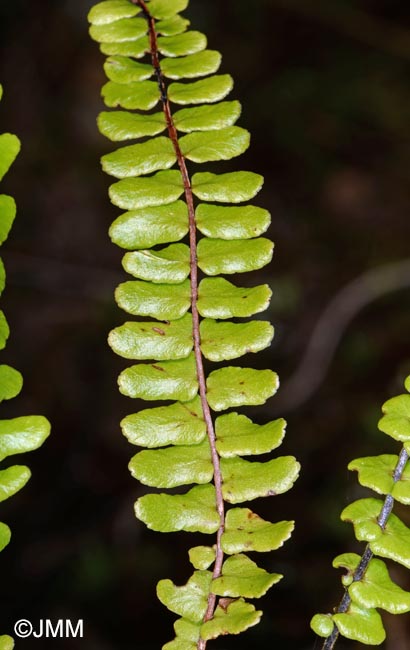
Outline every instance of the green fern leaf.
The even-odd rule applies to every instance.
[[[335,614],[317,614],[311,621],[311,628],[320,636],[325,638],[323,650],[332,650],[339,635],[369,645],[380,645],[386,637],[382,620],[376,609],[384,609],[392,614],[398,614],[410,611],[410,593],[397,586],[391,579],[384,561],[373,556],[378,556],[396,561],[410,570],[410,530],[392,510],[396,500],[404,504],[410,503],[408,484],[410,475],[410,466],[406,443],[410,438],[410,395],[401,395],[386,402],[383,406],[384,415],[379,423],[379,429],[404,444],[399,456],[389,455],[356,459],[349,464],[349,469],[358,471],[359,483],[387,497],[383,500],[372,498],[360,499],[347,506],[341,514],[342,520],[353,523],[355,535],[358,540],[368,542],[362,557],[349,553],[338,556],[333,563],[336,568],[343,567],[348,571],[341,579],[346,592]],[[408,377],[405,383],[406,389],[410,389],[410,382]]]
[[[197,207],[196,216],[198,228],[206,237],[232,240],[240,239],[240,240],[258,237],[267,230],[270,222],[270,215],[266,210],[253,206],[223,207],[210,204],[201,204]]]
[[[5,348],[10,332],[8,324],[5,316],[3,312],[3,311],[0,310],[0,350]]]
[[[2,635],[4,636],[0,636],[0,650],[11,650],[15,647],[14,642],[12,638],[6,635]]]
[[[183,186],[179,172],[175,171],[160,171],[156,175],[146,178],[129,178],[121,180],[110,187],[110,197],[113,204],[123,209],[130,210],[144,207],[159,206],[174,202],[183,194]]]
[[[364,580],[358,581],[353,581],[353,576],[360,562],[360,557],[356,554],[344,554],[335,558],[332,565],[337,568],[342,567],[348,569],[348,574],[342,580],[344,585],[349,587],[349,592],[353,600],[363,607],[370,608],[381,608],[393,614],[405,613],[410,611],[410,593],[402,589],[391,580],[388,570],[384,561],[375,558],[370,561]]]
[[[182,132],[189,133],[197,131],[216,131],[234,125],[241,113],[241,107],[238,101],[227,101],[214,104],[199,106],[192,108],[179,109],[174,115],[174,122],[177,129]]]
[[[0,180],[2,180],[5,175],[16,158],[19,152],[21,147],[19,139],[14,134],[5,133],[0,135]]]
[[[220,363],[268,348],[275,332],[267,321],[230,322],[232,318],[246,319],[268,308],[271,292],[268,286],[241,287],[219,276],[258,271],[272,260],[273,243],[261,236],[271,223],[268,211],[248,203],[262,188],[263,177],[250,171],[212,173],[207,171],[191,174],[189,165],[226,161],[244,153],[250,144],[249,132],[235,125],[242,111],[239,102],[225,99],[234,86],[230,74],[218,74],[222,55],[207,48],[207,39],[202,33],[188,30],[189,22],[178,14],[187,7],[188,0],[132,0],[129,14],[123,0],[108,0],[106,18],[102,2],[90,12],[90,34],[109,57],[103,66],[109,80],[101,91],[107,107],[127,109],[102,112],[97,122],[101,131],[112,142],[134,141],[102,157],[103,170],[118,180],[108,190],[113,204],[128,211],[117,218],[109,230],[112,241],[129,252],[123,257],[123,267],[135,280],[124,281],[116,290],[116,301],[125,312],[143,320],[130,320],[110,332],[109,345],[123,358],[142,362],[124,369],[119,378],[120,391],[129,397],[149,400],[170,400],[174,403],[143,410],[122,420],[122,431],[131,443],[145,448],[130,459],[129,470],[141,483],[157,489],[189,488],[183,494],[151,493],[137,499],[135,515],[151,529],[163,532],[187,531],[217,534],[216,544],[191,548],[190,559],[195,571],[185,586],[177,587],[168,579],[158,583],[158,598],[181,618],[174,624],[176,638],[163,646],[166,650],[205,650],[207,641],[227,633],[238,634],[259,621],[261,613],[243,599],[260,597],[282,577],[259,568],[243,551],[267,552],[279,548],[291,535],[294,522],[269,523],[246,508],[226,509],[227,505],[284,492],[292,487],[300,467],[291,455],[256,464],[240,457],[269,453],[283,442],[285,423],[282,419],[256,425],[244,415],[232,413],[213,418],[213,413],[241,406],[262,404],[276,393],[279,383],[276,372],[243,367],[205,368],[205,361]]]
[[[347,638],[368,645],[379,645],[385,640],[386,636],[381,617],[379,613],[374,609],[360,607],[357,603],[352,603],[349,609],[349,613],[334,614],[333,619],[342,635]]]
[[[132,458],[129,467],[132,475],[145,485],[161,488],[169,488],[196,483],[201,484],[211,483],[213,475],[213,466],[208,442],[205,440],[196,446],[178,446],[162,449],[142,451]]]
[[[0,365],[0,401],[11,399],[17,396],[20,392],[22,388],[23,382],[22,375],[18,371],[11,367],[7,365]]]
[[[391,494],[395,500],[406,505],[410,505],[410,467],[406,466],[400,479],[395,481],[393,477],[395,468],[400,458],[396,455],[382,455],[375,457],[359,458],[349,464],[348,469],[354,470],[358,471],[358,479],[361,485],[372,489],[379,494],[385,495]]]
[[[180,200],[165,206],[158,206],[127,212],[115,220],[110,229],[109,234],[114,244],[126,249],[143,249],[166,243],[179,241],[188,233],[188,214],[186,204]]]
[[[211,584],[212,578],[212,574],[208,571],[196,571],[188,581],[186,585],[181,587],[176,587],[171,580],[161,580],[158,584],[157,589],[157,593],[160,600],[168,609],[190,621],[196,623],[200,623],[205,615],[207,604],[207,598]]]
[[[19,491],[28,481],[31,475],[30,470],[24,466],[12,466],[0,471],[0,502],[5,500]]]
[[[217,607],[213,618],[205,623],[201,626],[201,638],[205,640],[210,640],[228,634],[238,634],[257,624],[260,620],[262,612],[256,610],[254,606],[245,602],[243,598],[232,601],[227,607],[224,602]]]
[[[96,5],[90,10],[88,18],[91,24],[96,25],[102,25],[111,23],[124,18],[130,18],[137,15],[139,11],[138,7],[125,0],[107,0]]]
[[[0,420],[0,462],[12,455],[36,449],[42,444],[49,434],[50,426],[47,420],[40,416],[19,417],[12,420]],[[0,469],[0,503],[15,494],[24,487],[32,474],[27,466],[16,465]],[[14,398],[20,393],[23,383],[22,375],[9,365],[0,365],[0,402]],[[0,135],[0,181],[4,177],[20,151],[20,140],[13,134],[5,133]],[[7,238],[16,215],[16,205],[13,198],[5,195],[0,195],[0,245],[4,243]],[[4,313],[0,310],[0,349],[4,348],[10,333],[8,324]],[[0,552],[10,543],[11,535],[10,528],[4,523],[0,522]],[[13,639],[7,635],[0,637],[0,650],[12,650],[14,643]],[[4,290],[6,275],[4,265],[0,259],[0,293]],[[3,90],[0,84],[0,100],[3,95]]]
[[[183,317],[190,307],[190,289],[189,280],[173,286],[171,294],[169,284],[157,284],[141,281],[129,281],[119,285],[116,291],[116,299],[120,307],[130,314],[141,316],[147,316],[160,319],[166,321],[176,320]]]
[[[247,353],[256,353],[268,347],[273,339],[273,328],[268,321],[252,321],[245,323],[220,322],[213,319],[204,319],[201,323],[200,327],[201,341],[201,349],[204,356],[208,359],[216,362],[233,359],[242,356]]]
[[[283,493],[289,490],[297,478],[300,467],[293,456],[276,458],[263,463],[252,462],[237,458],[222,459],[221,464],[223,483],[222,489],[225,500],[229,503],[239,503],[261,497],[271,496]]]
[[[159,532],[175,532],[183,530],[189,532],[215,533],[219,526],[219,519],[215,505],[215,494],[212,485],[200,485],[194,487],[183,495],[153,494],[144,495],[136,502],[135,509],[137,517],[150,528]]]
[[[205,50],[184,57],[172,58],[167,58],[163,60],[161,64],[164,75],[170,79],[193,78],[204,76],[215,73],[219,69],[221,62],[221,56],[219,52],[210,50]]]
[[[143,360],[155,358],[160,361],[181,359],[185,358],[191,353],[193,345],[192,338],[192,318],[189,313],[178,320],[163,323],[157,322],[129,322],[111,332],[108,339],[111,347],[117,354],[126,358]]]
[[[237,597],[258,598],[264,595],[272,585],[280,581],[283,576],[279,574],[270,574],[265,570],[260,568],[244,554],[230,556],[224,563],[222,569],[222,573],[220,577],[212,581],[212,591],[219,596],[237,598]]]
[[[216,418],[215,424],[217,441],[216,445],[219,453],[222,458],[229,458],[235,456],[262,454],[268,453],[280,446],[285,435],[286,423],[282,418],[263,425],[254,424],[248,417],[233,412]]]
[[[259,371],[252,368],[226,367],[214,371],[209,374],[207,381],[207,395],[209,404],[214,411],[221,411],[233,407],[248,405],[259,405],[263,404],[271,397],[275,394],[279,384],[277,374],[270,370]]]
[[[223,278],[205,278],[200,282],[198,290],[198,310],[201,316],[215,319],[246,318],[267,309],[271,296],[271,291],[267,284],[249,288],[245,288],[237,287]]]
[[[138,413],[125,417],[121,423],[124,434],[132,444],[152,448],[170,445],[195,445],[203,441],[206,435],[206,429],[199,397],[195,397],[191,402],[177,403],[168,406],[142,410]]]
[[[263,182],[263,178],[259,175],[252,172],[239,172],[220,174],[219,175],[207,172],[194,174],[192,181],[192,189],[194,194],[200,199],[204,201],[213,201],[227,203],[239,203],[251,200],[258,193],[262,186]]]
[[[148,136],[154,136],[164,131],[166,127],[164,117],[162,113],[155,113],[148,116],[124,111],[113,111],[109,112],[101,112],[98,118],[98,125],[99,129],[103,135],[114,142],[119,141],[136,139]]]
[[[143,250],[126,254],[123,259],[123,267],[126,272],[138,278],[155,283],[176,284],[180,283],[188,278],[190,271],[190,254],[189,247],[184,244],[174,244],[157,251]]]
[[[172,167],[176,161],[176,156],[171,143],[167,138],[161,136],[141,144],[127,146],[107,155],[102,158],[102,166],[105,172],[117,178],[133,177],[154,172]]]
[[[273,524],[264,520],[247,508],[233,508],[227,513],[225,530],[222,537],[222,546],[225,553],[231,555],[247,551],[268,552],[279,548],[289,539],[294,528],[294,522],[284,521]]]
[[[0,245],[4,243],[8,236],[14,220],[16,215],[16,206],[15,202],[13,198],[6,195],[0,195],[0,212],[1,216],[0,225]]]
[[[157,362],[150,364],[139,364],[126,369],[119,376],[119,386],[122,393],[130,397],[148,400],[175,400],[186,402],[195,398],[198,388],[194,358],[191,354],[187,359]]]
[[[166,35],[164,31],[164,27],[162,24],[162,30],[157,33],[163,33],[163,36],[158,38],[158,51],[166,57],[182,57],[204,51],[207,45],[207,40],[205,35],[197,31],[190,31],[174,35]],[[160,23],[158,23],[158,28],[160,31]]]

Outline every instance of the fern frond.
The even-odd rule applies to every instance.
[[[38,449],[50,433],[50,426],[47,420],[40,416],[28,416],[5,420],[0,420],[0,462],[10,456]],[[29,468],[25,466],[15,465],[0,470],[0,501],[3,501],[18,492],[27,482],[31,475]],[[23,378],[18,371],[7,365],[0,365],[0,402],[14,398],[20,393],[23,385]],[[0,135],[0,181],[4,177],[20,151],[20,141],[14,134],[4,133]],[[0,198],[0,244],[4,243],[7,238],[16,215],[16,204],[12,197],[2,194]],[[4,313],[0,310],[0,350],[5,347],[9,334],[9,328]],[[5,523],[0,522],[0,552],[8,545],[11,537],[11,531]],[[8,635],[0,637],[0,648],[4,650],[11,650],[14,646],[13,640]],[[0,258],[0,294],[4,291],[6,274],[3,263]],[[4,91],[0,84],[0,100]]]
[[[279,548],[291,535],[294,522],[269,523],[247,508],[228,506],[284,492],[294,485],[300,466],[292,456],[254,463],[241,457],[269,453],[282,443],[286,423],[281,419],[261,425],[229,409],[265,403],[277,390],[279,382],[275,372],[238,366],[216,367],[205,377],[204,360],[217,364],[266,349],[271,343],[274,328],[266,321],[231,322],[230,318],[247,319],[268,308],[271,293],[268,286],[241,287],[223,277],[260,269],[271,261],[274,244],[262,236],[270,224],[269,212],[249,203],[261,189],[264,178],[250,171],[219,173],[190,171],[194,165],[229,160],[242,154],[249,146],[249,132],[235,124],[241,113],[240,103],[226,99],[234,84],[229,74],[220,74],[221,54],[208,49],[205,35],[188,29],[189,22],[178,14],[188,6],[188,0],[109,0],[96,5],[89,13],[90,33],[108,57],[104,65],[108,81],[101,90],[106,106],[115,110],[101,112],[97,122],[102,133],[112,141],[127,143],[102,157],[103,170],[118,180],[108,190],[112,203],[125,211],[109,228],[112,241],[128,251],[123,258],[124,269],[133,277],[116,288],[117,304],[130,315],[150,320],[131,320],[111,332],[108,343],[121,357],[139,362],[126,368],[119,377],[120,392],[130,397],[174,402],[127,416],[121,425],[130,442],[147,448],[131,458],[130,471],[144,485],[162,489],[191,486],[179,494],[156,493],[143,496],[136,502],[135,513],[151,529],[163,532],[182,530],[216,534],[215,544],[192,548],[189,555],[195,570],[185,586],[177,587],[169,580],[160,581],[157,592],[162,603],[181,618],[175,624],[176,639],[163,647],[169,650],[204,650],[207,641],[228,633],[237,634],[258,622],[262,613],[244,599],[260,597],[283,576],[260,569],[246,554],[252,551],[265,552]]]
[[[360,499],[346,507],[341,514],[342,521],[352,522],[356,538],[368,543],[362,556],[352,553],[346,553],[335,558],[333,566],[348,571],[341,579],[346,590],[335,614],[317,614],[312,618],[311,627],[320,636],[326,638],[322,650],[332,650],[340,634],[350,639],[369,645],[380,645],[386,636],[378,608],[393,614],[410,612],[410,593],[397,586],[391,579],[386,564],[379,557],[394,561],[410,569],[410,530],[393,511],[395,501],[406,505],[410,504],[410,394],[404,394],[387,401],[382,408],[384,414],[378,425],[380,430],[403,444],[399,455],[385,455],[355,459],[347,468],[357,471],[359,483],[385,497],[384,500],[373,498]],[[410,393],[410,376],[405,383],[406,390]]]

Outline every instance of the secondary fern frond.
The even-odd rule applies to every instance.
[[[37,449],[49,435],[50,425],[44,417],[38,416],[27,416],[6,420],[0,420],[0,462],[9,456]],[[0,470],[0,502],[17,493],[27,482],[31,474],[27,466],[15,465]],[[12,399],[20,393],[23,383],[23,378],[18,371],[7,365],[0,365],[0,401]],[[4,132],[0,137],[0,182],[20,152],[20,142],[16,135]],[[0,194],[0,246],[4,243],[8,236],[16,215],[16,205],[14,199],[8,195]],[[9,328],[4,313],[0,310],[0,349],[4,349],[9,335]],[[5,523],[0,522],[0,552],[8,545],[11,537],[11,531]],[[10,636],[0,636],[0,650],[10,650],[15,646]],[[0,293],[4,291],[6,277],[4,265],[0,258]],[[0,100],[2,97],[2,88],[0,84]]]
[[[369,645],[380,645],[386,636],[378,608],[383,609],[392,614],[410,612],[410,593],[397,586],[390,578],[386,564],[376,556],[395,561],[410,569],[410,530],[393,511],[394,501],[410,505],[410,466],[409,462],[410,446],[410,394],[404,394],[387,401],[383,406],[383,416],[378,424],[380,430],[403,444],[399,455],[385,455],[356,459],[349,464],[349,469],[357,471],[360,484],[384,496],[384,500],[373,498],[360,499],[346,507],[341,514],[342,520],[352,522],[357,540],[368,542],[362,557],[353,553],[345,553],[335,558],[332,566],[348,570],[341,580],[346,590],[335,614],[316,614],[310,624],[317,635],[325,638],[322,650],[332,650],[340,634],[350,639]],[[410,393],[410,376],[405,383],[406,390]]]
[[[268,286],[239,287],[222,277],[263,268],[272,258],[273,244],[262,236],[271,220],[268,211],[249,204],[264,183],[260,175],[246,171],[222,173],[198,172],[190,176],[190,164],[227,160],[240,155],[249,145],[249,132],[235,125],[241,110],[239,102],[225,100],[234,85],[231,76],[218,73],[222,55],[208,49],[205,35],[188,29],[189,22],[178,14],[188,6],[188,0],[108,0],[97,5],[89,13],[90,33],[108,57],[103,67],[109,80],[101,90],[106,106],[125,110],[104,111],[97,120],[102,133],[114,142],[145,139],[122,147],[102,157],[103,169],[118,180],[109,189],[111,201],[126,212],[115,220],[109,232],[114,243],[129,251],[123,258],[124,269],[136,279],[122,283],[115,292],[118,305],[131,315],[152,320],[127,322],[110,333],[109,344],[118,355],[140,362],[125,369],[119,377],[120,392],[130,397],[174,402],[127,416],[121,426],[130,443],[146,447],[130,461],[131,473],[142,483],[159,489],[195,485],[179,494],[152,493],[142,497],[136,502],[135,513],[149,528],[164,532],[182,530],[216,534],[216,544],[190,549],[190,560],[196,570],[185,586],[177,587],[168,579],[158,584],[158,598],[181,618],[175,624],[176,639],[164,646],[168,650],[204,650],[207,641],[227,633],[236,634],[257,623],[262,614],[244,599],[258,598],[283,577],[260,568],[245,554],[253,551],[264,552],[279,548],[291,535],[294,522],[269,523],[244,506],[227,509],[226,505],[286,492],[298,477],[299,465],[292,456],[256,463],[242,457],[267,453],[281,445],[286,425],[282,419],[259,426],[238,412],[216,415],[232,408],[262,404],[277,391],[278,378],[275,372],[235,366],[218,367],[205,375],[204,362],[222,363],[269,347],[274,328],[266,321],[233,322],[229,319],[247,319],[267,308],[271,293]]]

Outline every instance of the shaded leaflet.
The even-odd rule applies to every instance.
[[[50,424],[43,416],[25,416],[11,419],[0,419],[0,461],[4,461],[7,457],[17,454],[34,450],[41,446],[50,433]],[[22,465],[14,465],[0,470],[0,501],[4,501],[15,494],[24,487],[31,475],[30,469]],[[8,365],[0,364],[0,402],[14,398],[19,394],[23,386],[23,379],[20,372]],[[20,142],[16,135],[4,132],[0,137],[0,182],[20,152]],[[16,204],[13,198],[4,194],[0,194],[0,246],[7,240],[16,215]],[[10,332],[4,312],[0,310],[0,350],[5,348]],[[4,523],[0,521],[0,552],[10,543],[11,535],[10,528]],[[0,640],[0,650],[12,650],[14,643],[13,639],[7,635],[1,635]],[[0,258],[0,294],[4,291],[6,275],[3,263]],[[0,84],[0,100],[4,91]]]
[[[325,638],[321,650],[333,650],[340,635],[367,645],[379,645],[387,638],[381,617],[377,609],[383,609],[392,614],[406,613],[410,611],[410,594],[392,581],[385,561],[379,558],[392,559],[410,570],[410,530],[393,511],[395,502],[410,506],[410,395],[406,393],[388,400],[383,406],[383,416],[379,422],[379,430],[404,444],[398,455],[390,454],[356,459],[349,464],[349,469],[357,471],[360,484],[384,496],[384,500],[373,498],[362,498],[347,506],[341,514],[342,520],[353,523],[356,539],[367,542],[362,556],[352,553],[345,553],[335,558],[333,566],[346,569],[347,573],[341,578],[345,589],[343,597],[334,614],[316,614],[310,624],[318,635]],[[405,383],[406,390],[410,392],[410,376]]]

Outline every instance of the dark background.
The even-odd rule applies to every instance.
[[[376,430],[382,401],[400,391],[404,376],[410,373],[410,272],[403,266],[392,269],[390,288],[372,302],[368,287],[361,283],[357,294],[364,307],[338,332],[353,291],[338,292],[370,269],[381,269],[377,288],[389,264],[409,259],[409,111],[410,15],[408,3],[401,0],[210,0],[192,0],[188,14],[193,28],[206,32],[210,47],[224,53],[223,71],[232,73],[236,83],[233,95],[244,103],[240,125],[252,131],[252,148],[239,160],[224,164],[224,170],[249,169],[265,175],[265,185],[256,202],[272,210],[271,236],[277,245],[274,263],[254,281],[269,281],[274,291],[270,315],[277,332],[270,352],[250,361],[279,371],[283,386],[277,397],[253,414],[260,421],[284,414],[290,426],[281,453],[296,455],[304,467],[300,479],[289,494],[252,504],[257,512],[273,521],[295,517],[298,528],[282,550],[256,558],[263,566],[286,576],[260,603],[265,613],[261,624],[238,638],[223,638],[210,645],[221,650],[252,647],[300,650],[318,648],[308,625],[313,612],[330,610],[342,596],[338,573],[330,567],[334,554],[364,548],[353,539],[351,527],[338,519],[343,507],[364,493],[345,466],[355,456],[397,451],[397,445]],[[125,319],[113,302],[113,289],[122,278],[120,252],[108,241],[107,228],[118,213],[107,201],[108,178],[101,173],[98,159],[113,146],[96,132],[95,117],[103,107],[99,95],[104,79],[98,46],[88,38],[86,16],[91,3],[78,0],[0,0],[0,78],[6,92],[0,107],[0,130],[18,133],[24,149],[0,188],[18,198],[18,218],[3,250],[8,279],[2,302],[12,333],[2,360],[18,367],[26,378],[22,396],[2,407],[3,418],[42,412],[52,421],[53,433],[42,449],[24,458],[34,472],[28,487],[1,506],[1,518],[10,524],[14,538],[0,558],[2,633],[10,633],[17,618],[85,619],[85,639],[18,640],[17,650],[38,648],[100,650],[155,650],[172,637],[173,617],[155,599],[155,583],[164,576],[183,584],[191,572],[186,549],[205,539],[185,534],[165,535],[149,532],[133,517],[133,502],[145,490],[132,479],[126,467],[134,451],[120,433],[119,420],[138,407],[117,393],[116,377],[125,364],[106,345],[106,334]],[[385,618],[390,640],[381,647],[387,650],[410,648],[410,615]],[[327,306],[333,300],[318,347],[291,390],[289,381],[300,363],[316,323]],[[392,572],[403,587],[410,588],[410,575],[396,565]],[[323,355],[332,333],[337,347],[327,368]],[[340,641],[339,650],[357,648],[355,643]],[[398,513],[410,525],[410,514],[400,507]]]

